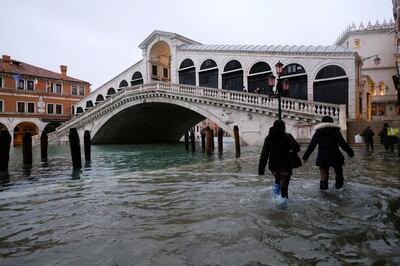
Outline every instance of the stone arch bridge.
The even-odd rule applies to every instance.
[[[62,142],[67,141],[70,127],[76,127],[81,138],[85,130],[90,130],[93,144],[176,142],[192,127],[206,118],[214,122],[229,134],[233,136],[233,127],[238,125],[242,144],[254,145],[261,144],[274,120],[278,118],[278,99],[266,95],[168,83],[152,83],[125,88],[70,120],[49,135],[49,142]],[[338,105],[316,102],[311,102],[289,98],[282,98],[282,116],[286,124],[287,132],[291,133],[299,140],[306,140],[310,138],[313,128],[325,114],[332,116],[336,122],[340,124],[344,133],[346,133],[346,110],[345,105]]]

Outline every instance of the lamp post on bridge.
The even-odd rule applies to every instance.
[[[277,75],[277,80],[276,77],[272,74],[271,73],[268,77],[268,84],[272,89],[275,85],[275,80],[276,82],[276,89],[271,96],[272,97],[277,97],[278,99],[278,116],[280,121],[282,119],[281,104],[281,98],[283,91],[288,91],[289,89],[289,81],[286,79],[282,81],[280,77],[283,71],[283,65],[279,60],[278,62],[275,66]]]

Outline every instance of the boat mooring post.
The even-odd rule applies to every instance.
[[[201,143],[202,151],[204,154],[205,150],[205,142],[206,136],[204,128],[202,128],[200,133],[201,137]]]
[[[69,138],[71,153],[73,168],[76,169],[82,169],[81,154],[80,144],[79,135],[76,128],[70,128],[69,133]]]
[[[238,126],[235,125],[233,130],[234,132],[234,138],[235,144],[236,156],[240,156],[241,151],[240,150],[240,145],[239,130]]]
[[[43,131],[40,138],[41,150],[41,161],[47,161],[48,157],[48,136],[46,132],[47,131]]]
[[[218,152],[221,153],[223,152],[223,136],[224,132],[222,128],[219,128],[218,131]]]
[[[193,129],[190,130],[190,134],[191,150],[193,152],[195,152],[195,133]]]
[[[185,150],[189,150],[189,135],[188,131],[186,131],[184,136]]]
[[[89,130],[85,130],[84,135],[84,145],[85,161],[91,161],[91,135]]]
[[[207,126],[205,129],[205,137],[206,141],[205,142],[206,150],[206,154],[210,155],[212,151],[212,137],[213,139],[211,128]]]
[[[22,141],[23,149],[23,164],[32,164],[32,136],[30,132],[25,132],[23,138],[23,143]]]
[[[10,152],[11,136],[8,130],[1,130],[0,135],[0,176],[3,177],[7,177],[8,175],[9,155]]]

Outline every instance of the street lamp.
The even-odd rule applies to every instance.
[[[374,57],[373,61],[375,65],[379,65],[381,60],[381,58],[379,58],[377,54],[363,58],[361,58],[361,62],[363,62],[369,59]]]
[[[268,77],[268,84],[272,89],[275,85],[275,78],[276,80],[276,89],[271,96],[272,97],[277,97],[278,99],[278,116],[280,121],[282,119],[281,108],[281,96],[283,92],[284,91],[288,91],[289,89],[289,81],[286,79],[282,82],[280,78],[283,71],[283,65],[279,60],[278,62],[275,66],[277,75],[278,75],[277,80],[276,77],[272,74],[271,73]]]

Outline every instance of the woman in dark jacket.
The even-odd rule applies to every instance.
[[[289,159],[289,154],[291,151],[298,152],[300,151],[300,146],[291,134],[285,133],[285,123],[281,120],[276,120],[273,125],[269,130],[269,134],[265,139],[259,162],[258,171],[259,176],[264,174],[266,165],[269,158],[269,168],[275,178],[275,182],[273,190],[275,196],[281,194],[282,198],[288,198],[288,187],[292,170]]]
[[[307,149],[303,156],[303,160],[307,161],[309,157],[318,144],[318,153],[316,163],[316,165],[320,167],[320,173],[321,177],[320,184],[320,190],[328,190],[329,168],[333,166],[336,176],[336,188],[339,189],[343,186],[344,179],[343,174],[344,157],[339,148],[342,148],[350,157],[354,157],[354,152],[344,139],[340,131],[340,125],[333,123],[333,119],[329,116],[324,116],[322,119],[322,123],[315,127],[315,132]]]

